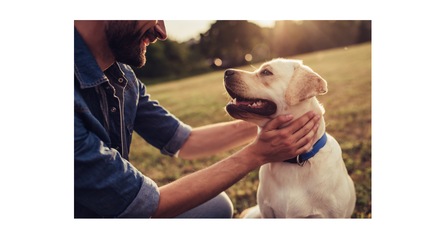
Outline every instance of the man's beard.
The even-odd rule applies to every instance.
[[[116,61],[138,68],[142,67],[146,61],[145,54],[145,50],[140,47],[142,40],[143,35],[140,29],[136,30],[138,25],[137,21],[109,21],[106,25],[104,30],[107,38],[108,45]]]

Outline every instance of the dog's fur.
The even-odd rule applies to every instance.
[[[258,205],[247,213],[246,218],[259,217],[269,218],[273,217],[280,218],[350,218],[354,209],[356,198],[353,181],[348,174],[342,158],[341,148],[335,139],[327,134],[328,140],[324,147],[312,158],[307,161],[303,167],[296,164],[282,162],[265,164],[260,168],[258,193],[257,197]],[[279,115],[292,113],[295,117],[292,121],[281,126],[281,128],[286,126],[312,109],[317,114],[324,115],[324,110],[315,97],[315,96],[327,93],[327,82],[300,61],[283,59],[277,59],[262,65],[258,70],[252,72],[230,69],[225,72],[224,84],[230,96],[237,99],[232,101],[227,105],[226,109],[230,116],[257,124],[260,130],[269,121]],[[321,116],[319,129],[314,137],[314,143],[322,137],[325,132],[325,125],[323,116]]]

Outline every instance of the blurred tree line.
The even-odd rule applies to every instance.
[[[147,62],[144,67],[134,70],[138,77],[144,82],[148,84],[172,80],[224,68],[234,67],[280,57],[284,57],[326,49],[351,45],[364,42],[371,41],[371,21],[362,21],[358,20],[350,21],[325,21],[321,20],[313,21],[276,21],[274,28],[263,28],[245,20],[235,21],[216,21],[207,32],[200,34],[200,40],[192,40],[182,43],[170,40],[156,42],[148,46],[146,53]]]

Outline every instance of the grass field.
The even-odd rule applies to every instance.
[[[317,97],[326,109],[325,118],[327,132],[336,138],[341,146],[346,167],[355,184],[357,200],[353,218],[371,218],[371,56],[371,43],[363,44],[299,55],[290,58],[303,60],[304,64],[310,67],[328,82],[328,94]],[[208,124],[233,120],[223,110],[229,99],[223,87],[223,80],[224,70],[170,82],[148,86],[147,93],[182,121],[193,127],[203,126]],[[193,161],[187,161],[177,158],[171,158],[160,154],[158,150],[148,144],[134,132],[130,155],[130,162],[147,176],[153,179],[160,186],[168,183],[180,177],[206,167],[221,159],[230,155],[237,150]],[[235,211],[234,217],[238,217],[243,210],[256,204],[256,194],[258,183],[258,168],[226,191],[234,205]],[[242,67],[240,69],[252,71],[261,64]]]

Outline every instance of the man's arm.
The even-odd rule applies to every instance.
[[[227,151],[246,144],[253,141],[257,134],[257,125],[243,121],[234,121],[232,122],[220,123],[192,129],[189,137],[180,150],[179,157],[185,159],[191,160],[216,154],[222,152]]]
[[[158,208],[152,217],[174,217],[209,200],[228,188],[248,174],[251,171],[266,163],[283,161],[305,152],[312,146],[312,139],[318,128],[317,122],[319,118],[313,112],[309,112],[297,120],[288,127],[277,130],[278,126],[290,121],[293,117],[280,116],[269,122],[262,130],[253,143],[231,156],[205,169],[198,171],[159,188],[160,194],[160,198]]]

